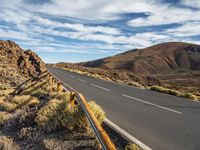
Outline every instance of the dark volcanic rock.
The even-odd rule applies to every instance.
[[[32,77],[36,75],[41,73],[41,72],[45,71],[45,65],[43,61],[33,52],[30,50],[25,51],[18,45],[14,42],[9,40],[7,41],[0,40],[0,53],[1,57],[4,57],[4,62],[2,63],[5,63],[14,68],[22,75],[26,77]]]

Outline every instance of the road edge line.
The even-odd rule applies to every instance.
[[[125,137],[139,146],[143,149],[146,150],[153,150],[151,148],[146,145],[136,138],[131,135],[127,132],[111,121],[109,119],[105,118],[104,121],[104,123],[113,128],[114,128],[115,131],[119,133],[123,136]]]

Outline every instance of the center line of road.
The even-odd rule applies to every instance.
[[[137,98],[133,97],[123,94],[121,95],[127,98],[133,99],[133,100],[141,102],[147,104],[157,107],[163,109],[176,113],[181,114],[183,113],[169,108],[158,105],[153,103],[142,100]]]
[[[82,82],[86,83],[86,81],[78,78],[76,79]]]
[[[99,88],[107,91],[112,91],[108,89],[97,85],[95,84],[91,84],[91,85]]]

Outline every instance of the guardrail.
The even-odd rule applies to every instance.
[[[54,77],[55,81],[56,79],[59,86],[61,86],[62,85],[65,91],[73,92],[75,96],[76,97],[78,102],[82,108],[85,115],[91,127],[96,135],[97,138],[103,150],[116,150],[115,146],[114,145],[110,139],[110,138],[103,128],[102,127],[96,118],[94,114],[90,108],[86,100],[82,94],[78,92],[74,89],[68,85],[64,83],[60,80],[54,75],[49,71],[48,70],[49,74],[52,76],[52,80]]]

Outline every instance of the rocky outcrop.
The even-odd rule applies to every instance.
[[[24,51],[21,47],[14,42],[9,40],[7,41],[0,40],[0,54],[3,59],[2,59],[1,63],[7,64],[11,68],[12,68],[16,69],[18,73],[25,77],[32,77],[37,75],[44,71],[45,71],[45,63],[39,58],[37,54],[36,54],[30,50],[28,50]]]

